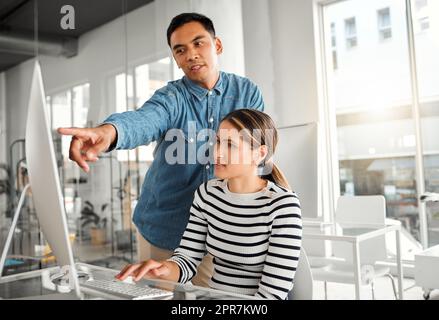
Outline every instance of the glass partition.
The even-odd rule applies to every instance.
[[[101,10],[85,1],[78,1],[73,4],[75,22],[73,28],[62,28],[59,2],[34,0],[24,3],[16,12],[16,16],[26,15],[33,19],[25,26],[34,50],[28,58],[38,58],[41,66],[46,96],[47,111],[52,131],[70,236],[76,260],[83,262],[118,269],[127,263],[137,261],[135,229],[132,220],[132,213],[138,199],[145,174],[152,161],[153,144],[128,151],[120,151],[103,154],[98,162],[91,164],[89,174],[83,171],[68,157],[71,137],[59,135],[56,130],[60,127],[90,127],[97,126],[112,113],[138,109],[159,88],[174,78],[173,65],[167,47],[165,33],[156,31],[156,10],[154,1],[148,0],[137,1],[117,0],[108,4],[107,12],[92,19],[84,14],[83,6],[92,6],[86,10]],[[39,227],[32,201],[32,193],[28,192],[11,248],[5,273],[16,273],[53,265],[55,261]],[[25,164],[24,139],[17,139],[7,145],[12,154],[7,156],[9,164],[0,166],[0,206],[1,222],[0,245],[3,245],[19,195],[28,179]],[[25,74],[32,71],[30,60],[17,67]],[[64,43],[72,39],[74,44],[69,55],[65,54]],[[25,108],[27,102],[23,102],[14,108]],[[48,12],[55,12],[57,18],[48,17]],[[21,118],[25,119],[26,110],[22,110]],[[63,48],[58,52],[50,51],[54,48]],[[21,129],[24,137],[25,120]],[[23,96],[29,93],[23,88]],[[13,260],[13,256],[22,258]],[[52,47],[46,46],[51,41]],[[155,40],[159,35],[161,41]]]

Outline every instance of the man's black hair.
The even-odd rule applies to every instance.
[[[174,17],[168,27],[167,32],[167,42],[170,47],[170,39],[173,32],[178,28],[189,22],[197,22],[201,23],[206,30],[215,38],[215,31],[213,23],[209,18],[201,14],[195,13],[183,13]]]

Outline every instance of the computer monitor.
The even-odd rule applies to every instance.
[[[274,161],[279,167],[285,175],[293,190],[298,194],[301,203],[302,213],[302,217],[310,219],[317,219],[321,214],[319,205],[321,194],[318,155],[318,128],[317,123],[308,123],[278,128],[279,142],[274,157]]]
[[[126,283],[115,283],[114,274],[108,274],[104,277],[111,277],[109,282],[104,279],[100,282],[94,279],[92,272],[85,270],[77,270],[75,264],[67,226],[67,219],[61,189],[51,131],[48,119],[40,65],[36,60],[31,82],[25,138],[26,160],[30,184],[37,216],[44,235],[54,254],[61,270],[51,276],[52,283],[46,282],[53,289],[63,292],[74,290],[78,298],[83,298],[81,291],[90,292],[90,286],[95,294],[105,298],[105,292],[110,292],[114,296],[121,298],[146,298],[166,297],[170,296],[169,291],[144,286],[136,287]],[[88,281],[82,281],[83,288],[80,290],[78,274]]]
[[[25,140],[26,160],[32,194],[37,216],[45,238],[50,246],[62,271],[68,273],[70,281],[70,287],[75,289],[78,295],[80,294],[77,276],[67,224],[67,219],[61,189],[50,125],[48,119],[45,96],[40,65],[36,60],[34,67],[29,98]]]

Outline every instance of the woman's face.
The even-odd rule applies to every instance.
[[[244,176],[257,175],[257,165],[265,155],[265,146],[252,148],[251,142],[244,138],[244,135],[237,130],[229,121],[222,121],[217,132],[215,152],[215,176],[220,179],[229,179]]]

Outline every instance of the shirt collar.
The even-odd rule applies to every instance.
[[[201,101],[208,94],[210,90],[207,89],[202,87],[191,80],[185,76],[184,75],[183,80],[189,91]],[[212,90],[216,91],[220,96],[223,92],[223,76],[224,78],[223,72],[220,71],[219,78],[213,89]]]

